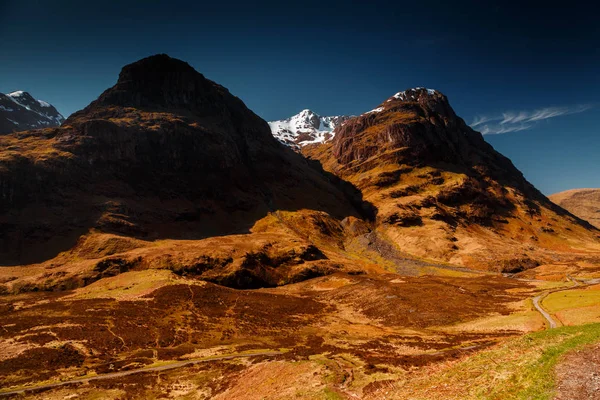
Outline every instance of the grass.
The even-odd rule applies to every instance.
[[[576,289],[552,293],[547,296],[543,301],[543,305],[548,311],[553,313],[564,310],[569,309],[593,306],[600,306],[600,286],[583,289]]]
[[[555,315],[563,325],[579,325],[587,323],[600,321],[600,284],[583,289],[576,289],[552,293],[547,296],[542,302],[543,306],[551,313]]]
[[[478,331],[486,331],[509,330],[521,331],[524,333],[537,331],[545,328],[545,321],[541,315],[533,308],[532,301],[529,299],[518,303],[518,309],[506,315],[495,314],[455,325],[451,327],[440,327],[441,331],[467,332]]]
[[[542,290],[550,290],[564,288],[572,287],[573,283],[572,282],[560,281],[535,281],[537,282],[532,282],[532,286],[533,284],[537,289]]]
[[[573,325],[581,325],[586,323],[595,322],[600,322],[600,307],[596,305],[595,306],[585,307],[567,310],[560,311],[555,314],[555,317],[564,325],[572,326]]]
[[[589,324],[575,327],[565,327],[529,334],[506,342],[493,348],[462,360],[441,366],[435,365],[426,368],[416,376],[399,380],[387,398],[436,399],[486,399],[491,400],[526,399],[545,400],[554,397],[555,385],[554,368],[564,355],[568,352],[586,345],[600,342],[600,324]]]
[[[92,298],[113,298],[119,300],[132,300],[140,297],[166,285],[184,283],[188,283],[185,279],[177,276],[170,271],[166,270],[143,270],[141,271],[131,271],[120,274],[116,276],[103,279],[87,286],[76,290],[73,297],[85,299]],[[194,284],[201,285],[201,282],[194,282]]]

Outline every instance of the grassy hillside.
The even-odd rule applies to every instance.
[[[566,327],[534,333],[510,340],[491,349],[461,360],[443,365],[433,365],[389,385],[385,390],[373,393],[370,399],[392,398],[397,399],[487,399],[491,400],[522,399],[533,399],[540,400],[553,398],[555,391],[555,381],[554,368],[564,355],[570,351],[600,341],[600,324],[589,324],[581,326]]]

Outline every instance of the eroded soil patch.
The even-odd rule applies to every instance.
[[[556,400],[585,400],[600,399],[600,345],[596,345],[578,350],[566,356],[563,362],[556,366],[557,390]]]

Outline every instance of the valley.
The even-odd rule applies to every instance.
[[[492,376],[477,378],[471,388],[451,376],[453,370],[480,372],[486,363],[503,370],[507,380],[521,369],[508,372],[510,363],[535,362],[537,355],[525,349],[529,332],[544,331],[547,323],[533,305],[532,296],[551,292],[539,302],[562,325],[572,326],[532,334],[538,348],[565,345],[567,350],[597,340],[598,325],[586,325],[584,337],[578,336],[582,321],[570,322],[562,318],[552,296],[572,296],[583,299],[562,305],[567,310],[579,307],[600,308],[599,286],[575,287],[570,283],[552,285],[544,281],[526,281],[492,276],[468,277],[400,277],[396,274],[354,275],[339,273],[271,289],[238,290],[178,277],[170,271],[129,271],[70,292],[21,294],[2,297],[2,358],[0,366],[3,381],[14,391],[33,386],[43,398],[60,398],[67,393],[89,398],[106,390],[114,397],[165,397],[222,398],[254,392],[254,398],[286,398],[292,396],[321,399],[328,393],[335,398],[381,398],[382,389],[399,397],[408,389],[420,398],[456,391],[454,399],[485,388]],[[534,390],[536,382],[523,382],[509,390]],[[266,378],[272,374],[294,375],[287,383]],[[444,383],[437,392],[431,385],[431,378]],[[37,398],[35,389],[26,395]],[[568,332],[555,337],[550,332]],[[501,388],[495,377],[495,390]],[[582,290],[590,295],[580,298]],[[520,354],[515,360],[509,354]]]

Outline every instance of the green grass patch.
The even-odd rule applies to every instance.
[[[409,395],[411,399],[427,399],[438,398],[449,399],[526,400],[548,400],[553,398],[555,390],[554,368],[566,353],[586,345],[600,342],[600,324],[589,324],[581,326],[565,327],[533,333],[505,342],[493,348],[444,367],[435,366],[416,377],[398,381],[392,398],[403,398]]]
[[[600,324],[593,324],[577,327],[565,327],[541,332],[523,337],[524,343],[530,342],[534,348],[541,346],[541,356],[535,358],[525,365],[521,374],[515,374],[511,380],[512,385],[504,389],[500,389],[493,398],[538,399],[549,399],[554,397],[555,384],[554,379],[554,368],[563,355],[577,348],[600,341]]]

